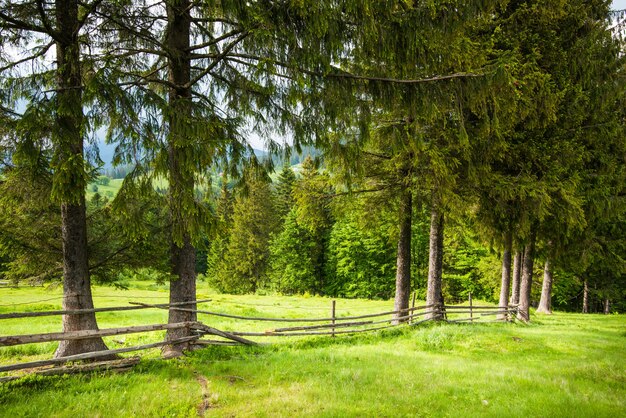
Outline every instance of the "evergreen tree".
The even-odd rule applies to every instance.
[[[395,217],[388,212],[383,217],[379,211],[375,216],[371,212],[368,200],[361,197],[355,201],[347,204],[343,210],[344,215],[333,225],[328,245],[326,294],[334,296],[386,299],[393,297],[395,292],[394,279],[396,269],[395,244],[398,232],[395,227]]]
[[[307,230],[315,245],[310,246],[310,251],[307,255],[315,269],[315,284],[314,289],[315,293],[322,294],[327,283],[325,251],[333,221],[330,198],[332,191],[328,174],[318,170],[312,158],[308,156],[302,164],[301,178],[295,183],[293,193],[295,204],[296,220],[299,225]]]
[[[289,294],[306,293],[314,294],[321,292],[317,275],[319,269],[313,257],[316,253],[317,245],[314,234],[308,229],[298,224],[296,210],[294,207],[286,216],[282,229],[272,240],[270,246],[270,270],[269,279],[271,283],[271,287],[280,292]]]
[[[218,274],[222,262],[226,253],[228,246],[228,240],[230,236],[230,231],[232,227],[233,203],[233,199],[226,173],[222,172],[220,192],[217,202],[216,208],[217,222],[214,232],[211,236],[207,258],[207,275],[210,283],[214,283]]]
[[[269,258],[269,242],[272,234],[276,228],[278,221],[273,204],[270,186],[266,180],[249,173],[246,179],[247,192],[236,197],[233,209],[232,227],[223,261],[220,265],[214,283],[220,290],[231,293],[240,293],[255,292],[266,284]]]
[[[0,6],[0,54],[2,58],[1,79],[3,94],[0,95],[2,118],[8,119],[18,131],[8,134],[20,141],[29,140],[48,141],[52,154],[51,164],[52,178],[51,198],[60,206],[64,296],[63,310],[93,309],[88,261],[87,234],[87,221],[85,195],[89,170],[84,153],[85,133],[91,123],[98,124],[98,116],[85,115],[85,109],[93,97],[91,70],[102,63],[96,56],[90,56],[85,44],[95,47],[95,38],[101,34],[97,31],[95,15],[102,2],[98,0],[84,4],[71,0],[58,0],[51,3],[23,1],[1,1]],[[107,349],[101,338],[72,341],[62,341],[55,353],[57,357]],[[63,331],[97,330],[96,314],[86,313],[78,315],[63,315]],[[27,104],[24,113],[17,112],[18,102]]]
[[[286,163],[285,163],[278,177],[278,180],[275,189],[275,204],[277,212],[281,218],[287,217],[294,205],[293,190],[296,179],[295,174],[290,166]]]

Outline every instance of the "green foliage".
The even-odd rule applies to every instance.
[[[354,205],[350,214],[337,221],[332,228],[328,245],[328,274],[327,293],[336,296],[385,299],[392,297],[395,292],[396,245],[393,238],[388,232],[394,229],[393,218],[383,217],[366,223],[362,222],[367,212],[367,205]]]
[[[33,172],[29,167],[16,166],[15,168],[5,171],[0,186],[0,254],[5,258],[4,275],[15,283],[21,280],[29,279],[34,282],[40,282],[60,279],[62,275],[62,261],[60,207],[50,201],[51,175],[45,170]]]
[[[443,290],[445,303],[457,303],[467,300],[470,292],[475,299],[487,300],[491,302],[497,302],[500,288],[500,278],[499,259],[480,243],[469,223],[465,222],[456,225],[450,225],[446,230],[444,241],[444,247]]]
[[[270,271],[269,278],[272,288],[281,293],[285,294],[304,293],[315,294],[321,292],[320,283],[316,261],[320,261],[315,258],[317,245],[316,238],[309,229],[302,226],[298,223],[296,210],[292,209],[286,217],[281,231],[273,237],[270,246]]]
[[[296,182],[296,176],[292,169],[288,164],[284,164],[282,169],[278,177],[277,183],[275,187],[275,206],[278,214],[283,218],[289,214],[294,204],[293,190]]]
[[[51,186],[51,175],[45,171],[34,171],[28,167],[16,166],[4,174],[4,180],[0,185],[0,254],[7,258],[5,276],[15,282],[26,280],[38,283],[60,280],[62,275],[61,223],[59,206],[50,200]],[[147,195],[140,201],[117,202],[115,209],[111,202],[96,193],[88,203],[87,210],[89,257],[89,267],[91,275],[98,282],[117,282],[120,269],[147,266],[163,270],[166,255],[162,203],[156,194]]]
[[[229,232],[228,243],[222,259],[216,269],[210,261],[210,270],[217,271],[211,282],[217,288],[223,291],[234,293],[254,292],[265,284],[267,275],[266,270],[268,265],[270,236],[276,229],[278,220],[275,215],[270,186],[266,181],[251,173],[246,179],[246,192],[236,197],[233,209],[232,227]],[[222,249],[225,242],[214,246],[215,250],[211,250],[212,255]]]
[[[307,228],[314,233],[319,233],[328,228],[332,221],[329,203],[329,198],[331,193],[331,189],[328,175],[325,173],[320,173],[313,160],[309,155],[302,164],[300,173],[302,177],[296,183],[292,192],[296,203],[296,211],[298,222],[303,226]]]

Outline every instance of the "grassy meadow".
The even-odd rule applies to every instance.
[[[282,417],[305,416],[334,417],[356,416],[361,417],[480,416],[611,417],[622,416],[626,410],[626,318],[622,315],[605,316],[557,313],[551,316],[532,315],[532,324],[429,324],[356,336],[255,339],[269,344],[256,347],[207,347],[175,360],[160,360],[158,349],[141,352],[142,362],[129,373],[102,372],[62,377],[31,377],[0,384],[0,416],[103,417],[147,416],[152,417]],[[328,317],[331,303],[329,298],[250,295],[244,296],[218,295],[200,284],[197,298],[210,298],[204,309],[248,316],[295,317]],[[0,288],[0,313],[56,309],[60,307],[61,288]],[[167,286],[135,281],[130,290],[94,287],[95,306],[124,306],[128,301],[167,302]],[[97,314],[101,328],[167,322],[167,311],[149,309]],[[60,331],[60,316],[0,321],[0,335]],[[0,365],[51,357],[56,342],[0,348]],[[337,315],[355,315],[390,310],[391,301],[338,300]],[[200,314],[199,320],[223,330],[264,330],[276,325],[265,323],[248,323]],[[163,331],[104,338],[110,349],[159,341]]]

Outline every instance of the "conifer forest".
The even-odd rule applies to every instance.
[[[0,0],[0,305],[0,314],[15,311],[3,289],[41,287],[60,291],[58,326],[49,330],[68,333],[97,332],[88,338],[60,340],[48,357],[63,358],[110,350],[112,342],[99,335],[97,288],[130,292],[138,281],[164,287],[164,357],[177,357],[191,349],[197,330],[172,325],[198,323],[204,289],[236,301],[254,297],[306,299],[369,300],[394,312],[394,324],[403,322],[417,300],[433,310],[426,315],[435,321],[446,318],[440,307],[480,301],[501,309],[515,308],[517,323],[540,327],[545,314],[626,314],[626,9],[626,4],[603,0]],[[391,410],[336,411],[328,416],[390,416]],[[312,415],[303,409],[283,416]]]

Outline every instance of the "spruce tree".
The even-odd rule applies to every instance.
[[[274,208],[270,186],[267,180],[253,173],[247,173],[246,178],[246,189],[236,197],[233,209],[232,226],[228,240],[228,245],[222,262],[220,263],[215,281],[220,290],[231,293],[253,293],[266,285],[269,259],[269,244],[271,236],[275,231],[279,221]]]
[[[277,183],[275,187],[275,203],[278,214],[283,218],[289,214],[294,204],[293,191],[294,185],[296,181],[296,176],[291,167],[286,163],[285,163],[278,177]]]
[[[90,121],[85,111],[89,97],[89,71],[98,61],[96,57],[89,56],[85,44],[94,46],[94,37],[98,35],[94,14],[103,2],[96,0],[82,5],[73,0],[57,0],[51,3],[3,1],[0,6],[0,51],[2,58],[0,81],[4,92],[1,96],[3,117],[14,121],[21,135],[30,135],[48,139],[52,152],[52,182],[51,197],[60,207],[63,268],[63,310],[93,309],[88,260],[86,204],[85,199],[88,171],[84,150],[85,135]],[[107,349],[101,338],[73,341],[62,341],[54,355],[58,357]],[[69,331],[98,329],[94,313],[63,316],[63,331]],[[16,111],[19,102],[27,104],[24,112]]]

